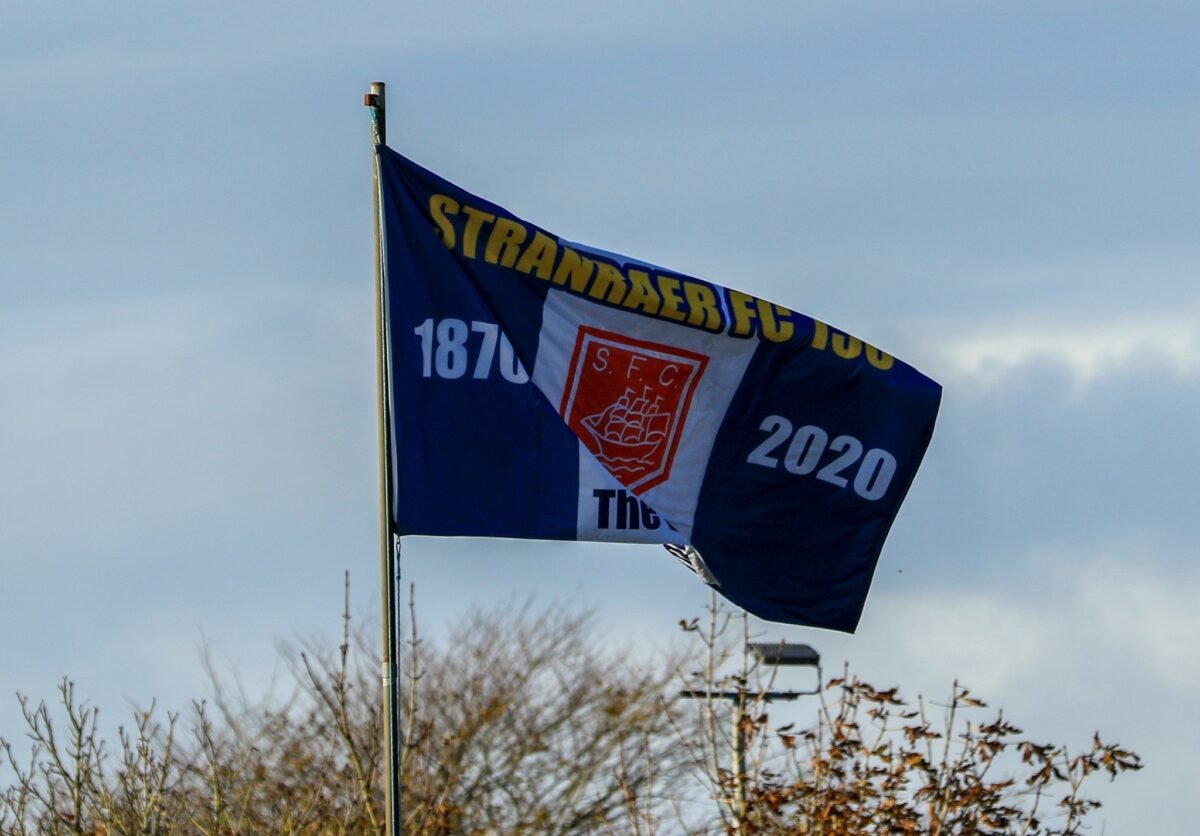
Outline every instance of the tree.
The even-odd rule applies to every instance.
[[[432,651],[414,641],[407,672],[411,689],[405,706],[406,750],[404,760],[406,820],[412,833],[636,833],[652,829],[684,776],[683,748],[671,733],[662,696],[671,668],[660,663],[643,667],[598,649],[591,615],[554,607],[536,612],[526,608],[511,618],[477,612],[459,626],[446,646]]]
[[[685,776],[681,745],[670,732],[661,695],[671,667],[595,650],[593,615],[564,605],[472,613],[441,646],[419,639],[414,618],[404,665],[404,810],[406,834],[545,833],[639,833],[651,831]],[[345,615],[342,643],[332,648],[313,641],[280,647],[291,673],[286,694],[245,698],[210,666],[215,696],[192,704],[186,723],[173,713],[162,719],[154,707],[135,712],[132,727],[121,729],[114,747],[98,736],[96,709],[78,699],[73,682],[63,680],[56,715],[49,705],[20,697],[31,745],[24,754],[10,741],[0,741],[2,760],[14,776],[0,797],[0,834],[189,833],[380,833],[383,825],[383,759],[379,655]]]
[[[714,596],[707,623],[681,622],[682,628],[699,642],[704,668],[692,672],[707,694],[688,736],[693,764],[706,778],[727,834],[962,834],[1080,834],[1087,814],[1102,805],[1082,793],[1085,779],[1100,771],[1111,778],[1142,766],[1136,753],[1102,741],[1098,732],[1081,750],[1030,740],[1000,712],[983,723],[973,719],[987,704],[955,681],[948,701],[940,705],[918,697],[914,708],[901,697],[899,688],[879,689],[845,671],[821,690],[816,720],[812,728],[771,727],[767,702],[776,670],[762,668],[745,649],[748,633],[745,619],[721,607]],[[738,728],[731,729],[730,706],[716,695],[731,691],[740,694]],[[749,754],[743,768],[731,754],[736,741]]]
[[[1082,794],[1084,781],[1098,771],[1114,777],[1141,767],[1137,754],[1095,739],[1079,753],[1027,739],[1001,714],[980,724],[972,718],[986,706],[957,682],[944,706],[918,699],[911,707],[896,688],[878,689],[846,672],[826,684],[812,728],[772,727],[765,697],[774,675],[745,655],[746,621],[713,601],[707,624],[683,622],[699,651],[682,661],[657,657],[640,664],[624,655],[598,652],[592,616],[563,605],[474,612],[442,644],[421,639],[414,615],[405,651],[403,700],[405,833],[414,836],[445,834],[735,833],[740,834],[1076,834],[1098,802]],[[111,742],[98,735],[97,711],[64,679],[56,708],[21,697],[29,748],[0,739],[0,772],[11,772],[0,790],[0,834],[364,834],[382,831],[384,779],[378,655],[345,613],[340,645],[309,641],[279,647],[291,671],[283,694],[246,696],[209,664],[214,696],[193,703],[186,716],[139,709]],[[697,673],[708,700],[674,701],[669,683],[676,670]],[[711,694],[738,690],[743,711],[735,733],[729,705]],[[731,743],[740,736],[747,754],[744,774],[731,769]]]

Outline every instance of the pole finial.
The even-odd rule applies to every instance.
[[[368,91],[364,96],[364,105],[370,108],[373,141],[375,145],[386,145],[386,86],[384,82],[372,82]]]

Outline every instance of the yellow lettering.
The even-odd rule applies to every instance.
[[[757,305],[762,334],[765,339],[774,342],[784,342],[792,337],[794,329],[790,316],[791,311],[781,306],[775,305],[759,298]]]
[[[556,241],[539,230],[534,233],[534,239],[525,250],[516,265],[516,269],[527,274],[531,273],[544,280],[548,280],[552,277],[554,263],[557,253],[557,246]]]
[[[509,268],[513,267],[520,252],[520,246],[526,239],[529,234],[523,225],[511,219],[501,217],[495,221],[485,251],[485,260],[490,263],[497,264]]]
[[[890,355],[868,344],[865,348],[865,355],[869,363],[874,367],[883,371],[889,370],[894,364],[894,358]]]
[[[469,258],[477,258],[476,250],[478,237],[484,225],[490,223],[495,220],[495,216],[489,213],[483,212],[470,206],[464,206],[463,210],[468,218],[463,237],[463,255]]]
[[[824,322],[813,319],[814,329],[814,333],[811,344],[813,349],[820,350],[826,350],[828,344],[829,328]]]
[[[660,274],[657,277],[658,288],[662,298],[662,305],[659,313],[662,317],[678,321],[683,321],[687,315],[679,309],[683,301],[678,294],[680,286],[680,279]]]
[[[866,344],[854,337],[830,328],[824,323],[814,319],[814,333],[811,345],[814,349],[821,350],[831,347],[834,354],[843,359],[852,360],[864,355],[871,366],[882,371],[886,371],[892,368],[895,361],[893,357],[872,346]]]
[[[833,352],[838,356],[844,359],[853,359],[858,357],[862,351],[862,342],[857,338],[834,331],[831,342]]]
[[[640,310],[653,316],[658,313],[661,303],[660,297],[650,281],[649,275],[645,271],[634,269],[627,270],[630,285],[629,291],[622,303],[624,307],[637,311]]]
[[[459,204],[452,198],[445,195],[436,194],[430,196],[429,205],[430,211],[437,226],[440,239],[448,249],[453,249],[456,242],[455,229],[446,214],[457,215],[460,209]]]
[[[614,304],[620,304],[626,293],[626,279],[614,265],[599,261],[596,265],[596,273],[595,278],[588,292],[589,296],[596,299],[602,299]]]
[[[719,332],[722,328],[722,322],[716,296],[712,289],[706,285],[689,281],[683,281],[684,294],[689,308],[687,323],[714,332]]]
[[[757,315],[754,307],[755,297],[735,290],[729,290],[728,295],[733,321],[733,326],[730,333],[736,336],[748,337],[754,334]]]
[[[568,283],[571,291],[577,293],[583,293],[594,272],[595,262],[581,255],[569,247],[564,247],[558,267],[554,274],[552,281],[561,286]]]

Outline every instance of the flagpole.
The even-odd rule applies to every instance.
[[[399,639],[397,597],[398,566],[400,547],[393,522],[393,487],[391,479],[391,421],[388,388],[388,354],[385,298],[384,251],[379,147],[386,145],[386,103],[384,82],[373,82],[363,101],[370,110],[373,144],[376,148],[374,172],[376,346],[380,505],[382,638],[383,727],[386,761],[386,804],[385,819],[387,836],[403,836],[402,803],[401,738],[398,693],[400,689]]]

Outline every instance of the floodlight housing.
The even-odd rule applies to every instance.
[[[763,664],[783,666],[801,666],[820,667],[820,655],[815,649],[806,644],[789,644],[784,642],[747,643],[747,647]]]

